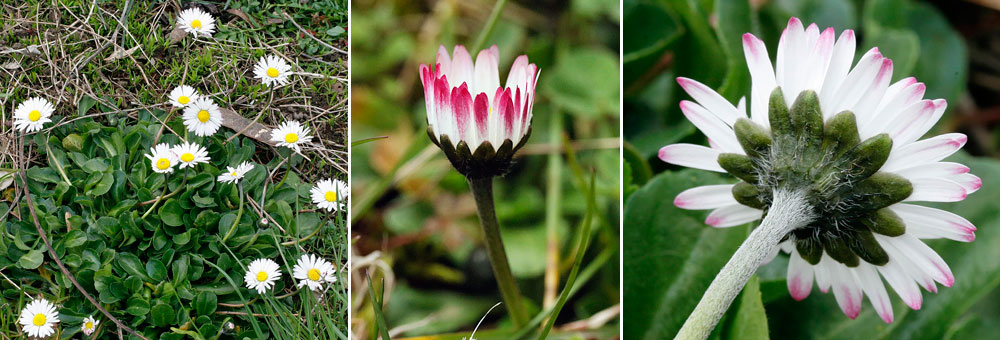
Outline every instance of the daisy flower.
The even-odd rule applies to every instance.
[[[882,278],[911,309],[921,309],[922,295],[918,287],[936,293],[938,284],[952,287],[955,277],[940,256],[920,239],[945,238],[962,242],[972,242],[976,228],[968,220],[950,212],[910,202],[958,202],[981,187],[982,181],[961,164],[941,161],[965,145],[966,135],[951,133],[921,139],[943,115],[947,103],[942,99],[923,99],[926,86],[910,76],[891,84],[893,63],[874,47],[863,54],[852,68],[856,46],[855,32],[846,29],[836,40],[833,27],[821,31],[815,23],[806,27],[793,17],[779,40],[774,68],[763,41],[748,33],[743,36],[744,51],[752,79],[749,108],[743,98],[735,106],[709,87],[688,78],[677,78],[680,85],[694,100],[679,103],[684,115],[707,136],[711,147],[688,144],[665,145],[658,156],[667,163],[719,172],[728,172],[743,181],[733,184],[696,187],[680,193],[673,203],[683,209],[712,209],[705,222],[714,227],[731,227],[764,218],[752,234],[776,224],[791,224],[790,230],[778,229],[767,246],[790,254],[786,283],[793,299],[802,300],[809,295],[814,284],[824,293],[831,291],[843,312],[852,319],[859,315],[865,295],[884,323],[893,322],[892,304]],[[775,222],[781,215],[794,217],[788,222]]]
[[[347,197],[349,193],[349,187],[344,181],[333,179],[325,179],[317,183],[311,190],[311,195],[314,202],[319,208],[329,211],[338,211],[346,207]]]
[[[466,176],[481,177],[499,175],[506,171],[514,152],[526,142],[530,132],[536,83],[539,73],[536,65],[530,63],[524,54],[516,58],[507,77],[506,85],[501,86],[498,70],[499,55],[497,46],[480,51],[474,64],[465,46],[458,45],[451,56],[443,45],[439,48],[436,64],[430,66],[421,64],[419,70],[424,90],[428,128],[428,134],[434,143],[439,146],[459,172]],[[490,157],[471,157],[471,155],[489,155]]]
[[[45,299],[38,299],[29,303],[21,312],[19,322],[22,326],[23,331],[30,336],[41,338],[47,337],[55,333],[55,327],[59,321],[59,316],[54,305]]]
[[[198,144],[189,142],[185,142],[185,143],[175,146],[172,150],[177,160],[179,160],[180,164],[179,168],[183,169],[189,167],[193,167],[200,163],[206,163],[210,161],[207,151],[204,147]]]
[[[300,144],[308,143],[313,137],[309,135],[310,129],[302,125],[296,121],[289,121],[283,123],[276,128],[271,130],[271,140],[275,142],[277,146],[284,146],[292,149],[301,153]]]
[[[218,107],[211,98],[200,96],[191,102],[184,110],[182,117],[184,124],[188,130],[198,136],[208,136],[214,134],[221,127],[222,121],[222,117]]]
[[[81,327],[82,331],[85,335],[91,335],[95,331],[98,324],[99,324],[99,320],[96,320],[93,316],[89,316],[83,319],[83,323]]]
[[[177,25],[186,32],[196,36],[204,36],[209,37],[215,32],[215,20],[211,15],[196,7],[193,7],[186,10],[182,11],[178,17]]]
[[[218,177],[218,182],[229,183],[238,183],[245,175],[248,172],[254,168],[253,164],[249,162],[244,162],[236,167],[227,167],[227,171]]]
[[[248,289],[256,289],[258,293],[263,294],[274,286],[275,282],[281,278],[281,272],[277,263],[269,259],[257,259],[250,263],[248,270],[245,276],[245,283]]]
[[[175,154],[169,145],[165,143],[161,143],[156,145],[150,149],[150,154],[144,155],[150,160],[153,171],[159,173],[172,173],[174,165],[178,162]]]
[[[193,87],[186,85],[181,85],[174,88],[169,94],[170,104],[176,107],[181,108],[186,107],[190,103],[200,98],[200,94]]]
[[[293,268],[293,276],[299,281],[297,285],[300,288],[307,285],[311,289],[315,291],[322,290],[322,283],[332,283],[337,281],[333,264],[317,256],[309,254],[303,254],[300,258],[298,262]]]
[[[14,119],[13,126],[17,130],[28,133],[41,130],[45,123],[51,122],[50,118],[55,108],[48,100],[38,97],[32,97],[18,105],[13,114]]]
[[[284,59],[274,55],[262,56],[254,67],[254,72],[255,78],[259,79],[266,85],[272,87],[276,85],[283,85],[289,82],[288,78],[291,73],[291,67]]]

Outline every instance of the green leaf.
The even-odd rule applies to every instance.
[[[909,26],[919,37],[920,45],[919,58],[912,74],[920,81],[926,83],[926,93],[925,98],[943,98],[954,104],[960,93],[964,93],[968,69],[968,55],[965,41],[960,34],[951,27],[947,19],[930,4],[922,2],[913,2],[909,14]]]
[[[64,240],[64,245],[68,248],[75,248],[81,246],[87,242],[87,237],[85,233],[80,230],[72,230],[63,236],[65,241]]]
[[[197,312],[197,315],[203,315],[210,316],[216,311],[217,307],[217,296],[211,292],[203,291],[197,295],[194,301],[195,308]]]
[[[182,226],[184,223],[183,218],[184,210],[175,199],[171,198],[166,201],[160,208],[158,212],[161,220],[166,224],[170,226]]]
[[[155,282],[157,282],[165,280],[167,275],[167,270],[164,264],[160,260],[154,259],[150,259],[146,264],[146,272],[149,277]]]
[[[103,172],[108,169],[111,165],[104,159],[98,158],[94,158],[84,162],[81,166],[81,168],[88,173],[99,172]]]
[[[151,309],[150,313],[150,317],[153,324],[161,327],[170,325],[174,323],[176,317],[174,309],[169,305],[161,303],[156,305]]]
[[[673,206],[673,198],[682,191],[696,186],[726,183],[719,175],[699,170],[685,170],[678,172],[665,172],[655,177],[631,196],[625,206],[624,220],[629,222],[623,230],[624,254],[624,278],[643,278],[625,280],[623,287],[627,318],[624,322],[624,339],[669,339],[675,335],[718,272],[739,246],[747,234],[747,228],[739,227],[720,229],[709,227],[703,222],[707,212],[683,210]]]
[[[100,175],[100,180],[90,188],[87,192],[88,196],[99,196],[103,195],[108,192],[111,188],[114,182],[114,177],[112,173],[104,173]]]
[[[596,117],[603,115],[619,116],[619,63],[616,55],[605,49],[587,48],[578,48],[567,52],[562,55],[552,71],[543,75],[545,82],[540,82],[542,92],[554,103],[572,113],[583,116]]]
[[[146,275],[145,268],[140,259],[136,255],[126,252],[125,253],[121,253],[116,256],[116,261],[118,265],[122,267],[125,272],[132,276],[151,282],[153,281]]]
[[[61,182],[59,175],[53,168],[47,167],[45,168],[33,167],[26,170],[27,177],[32,180],[43,183],[57,183]]]
[[[734,312],[734,318],[728,326],[726,332],[723,333],[726,339],[742,339],[746,340],[761,339],[769,339],[767,318],[761,298],[761,294],[758,277],[753,276],[748,282],[737,299],[730,308],[730,312]],[[732,308],[736,308],[735,312]]]
[[[42,263],[44,258],[43,251],[35,249],[21,256],[17,263],[20,268],[32,270],[38,268]]]
[[[148,314],[150,311],[150,305],[148,301],[138,297],[131,297],[127,302],[127,307],[126,312],[134,316],[142,316]]]

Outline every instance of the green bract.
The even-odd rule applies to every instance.
[[[877,265],[885,265],[889,257],[874,238],[872,232],[890,236],[902,235],[905,229],[902,221],[887,207],[908,197],[913,189],[909,181],[897,175],[878,171],[886,161],[892,148],[892,139],[884,133],[862,141],[859,136],[854,114],[849,111],[840,112],[824,122],[816,92],[802,91],[789,110],[780,88],[772,92],[769,105],[770,131],[744,118],[736,122],[734,130],[746,155],[728,153],[718,156],[719,164],[728,172],[741,179],[732,189],[735,199],[744,205],[768,211],[774,191],[779,190],[803,193],[811,206],[814,218],[807,226],[791,232],[798,252],[810,263],[817,265],[824,251],[833,259],[852,267],[857,266],[861,260]]]

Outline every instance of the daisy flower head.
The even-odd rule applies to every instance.
[[[244,177],[247,172],[251,171],[254,167],[253,163],[247,162],[242,162],[239,166],[235,167],[227,167],[227,171],[221,175],[218,176],[218,181],[224,183],[231,183],[236,184]]]
[[[821,31],[815,23],[806,27],[796,18],[791,18],[778,43],[776,62],[773,66],[763,41],[749,33],[743,35],[743,46],[752,81],[749,106],[743,98],[735,106],[713,90],[693,79],[677,78],[680,85],[694,100],[679,103],[684,115],[708,137],[710,147],[690,144],[672,144],[659,149],[659,159],[677,165],[731,174],[741,180],[735,184],[701,186],[684,191],[673,200],[682,209],[712,209],[705,223],[715,227],[731,227],[764,218],[754,233],[768,225],[770,217],[783,214],[798,217],[774,239],[780,249],[790,255],[786,283],[793,299],[806,299],[814,284],[824,293],[831,291],[843,312],[852,319],[859,315],[865,294],[884,323],[893,322],[892,304],[882,278],[911,309],[920,309],[923,298],[918,286],[936,293],[938,284],[951,287],[955,277],[940,256],[920,239],[946,238],[963,242],[973,241],[976,228],[962,216],[911,202],[955,202],[980,189],[982,181],[961,164],[941,161],[965,145],[966,135],[951,133],[921,139],[941,117],[947,105],[944,99],[924,99],[925,85],[910,77],[890,84],[894,63],[875,48],[866,51],[854,65],[856,42],[854,31],[845,30],[836,39],[833,27]],[[783,212],[789,206],[799,206],[800,212]]]
[[[55,109],[53,104],[44,98],[38,97],[32,97],[23,102],[18,105],[13,114],[14,120],[13,127],[18,130],[27,133],[37,131],[42,129],[45,123],[51,122],[50,118]]]
[[[145,155],[150,161],[152,170],[157,173],[171,173],[174,171],[174,167],[178,161],[176,156],[169,144],[162,143],[150,148],[150,154]]]
[[[308,143],[313,137],[309,135],[311,131],[308,127],[302,125],[297,121],[288,121],[283,123],[276,128],[271,130],[271,140],[275,142],[277,146],[284,146],[292,149],[301,153],[300,144]]]
[[[215,32],[215,19],[211,15],[196,7],[193,7],[186,10],[182,11],[178,17],[177,25],[186,32],[196,36],[204,36],[209,37]]]
[[[256,290],[259,294],[263,294],[274,286],[276,281],[281,278],[281,272],[277,263],[269,259],[257,259],[250,263],[245,278],[245,283],[247,288]]]
[[[421,64],[419,70],[424,90],[429,137],[439,146],[459,172],[468,177],[484,177],[500,175],[508,169],[513,153],[527,142],[530,130],[535,89],[539,73],[537,66],[529,62],[526,55],[518,56],[512,65],[505,85],[501,85],[498,70],[499,54],[496,45],[479,52],[474,64],[465,46],[458,45],[450,55],[443,45],[439,48],[436,64],[430,66]]]
[[[283,85],[289,82],[289,76],[291,73],[291,66],[284,59],[274,55],[268,55],[260,58],[254,67],[254,72],[255,78],[259,79],[267,86],[271,87]]]
[[[311,190],[311,195],[314,202],[319,208],[329,211],[338,211],[346,207],[347,197],[349,194],[349,188],[345,181],[334,179],[326,179],[318,182]]]
[[[206,163],[211,160],[205,147],[195,143],[185,142],[182,144],[175,146],[172,150],[176,158],[180,163],[179,168],[184,169],[184,168],[193,167],[198,164],[202,163]]]
[[[99,320],[96,320],[93,316],[89,316],[85,318],[84,317],[81,329],[84,334],[89,336],[95,331],[98,324],[99,324]]]
[[[331,283],[336,282],[335,270],[333,265],[328,261],[312,254],[303,254],[297,263],[293,268],[293,276],[299,281],[297,285],[299,288],[306,286],[315,291],[322,290],[322,283]]]
[[[218,131],[222,124],[222,117],[219,108],[211,98],[200,96],[184,108],[182,117],[184,124],[188,130],[198,136],[208,136],[213,134]]]
[[[41,338],[47,337],[55,333],[55,327],[59,321],[59,315],[54,305],[45,299],[38,299],[29,303],[21,312],[19,321],[24,332],[30,336]]]
[[[176,87],[170,92],[169,96],[170,104],[175,107],[183,108],[200,97],[200,95],[196,89],[190,86],[186,85],[181,85]]]

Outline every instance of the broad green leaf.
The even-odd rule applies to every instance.
[[[150,311],[150,317],[153,324],[157,326],[166,326],[170,325],[174,323],[176,317],[174,309],[169,305],[161,303],[154,306]]]
[[[194,301],[195,310],[197,311],[197,315],[205,315],[209,316],[216,311],[217,305],[217,296],[211,292],[203,291],[197,295]]]
[[[128,300],[126,312],[134,316],[140,316],[148,314],[150,310],[150,306],[148,301],[138,297],[133,297]]]
[[[551,72],[543,74],[544,82],[540,81],[540,90],[553,102],[573,114],[589,117],[597,117],[601,115],[618,116],[620,100],[619,91],[619,62],[617,56],[606,49],[590,48],[575,48],[562,54],[559,61]]]
[[[34,249],[20,257],[18,261],[18,266],[24,269],[32,270],[38,268],[42,263],[44,259],[43,252],[42,250]]]
[[[151,282],[151,279],[146,275],[145,268],[140,259],[135,255],[127,252],[116,255],[116,263],[123,268],[125,272],[132,276]]]
[[[150,259],[146,264],[146,272],[149,277],[155,282],[163,281],[167,275],[167,270],[164,264],[160,260],[156,259]]]
[[[730,308],[730,312],[734,313],[733,318],[723,334],[724,338],[731,339],[751,340],[756,339],[769,339],[767,318],[761,298],[761,294],[758,277],[753,276],[743,289],[740,295]],[[732,308],[736,308],[735,312]]]
[[[185,211],[174,198],[169,199],[160,207],[158,212],[161,220],[166,224],[170,226],[181,226],[184,224],[183,217]]]
[[[719,175],[699,170],[685,170],[677,172],[665,172],[655,177],[631,196],[625,206],[623,236],[625,245],[623,258],[628,259],[623,265],[624,277],[641,279],[628,279],[623,283],[625,308],[624,339],[668,339],[674,336],[718,272],[745,238],[747,229],[743,227],[720,229],[710,227],[703,222],[707,212],[682,210],[673,205],[674,197],[682,191],[696,186],[725,183]]]
[[[919,58],[912,75],[927,85],[925,98],[944,98],[953,106],[959,96],[965,89],[966,80],[968,69],[968,54],[966,48],[966,44],[961,35],[952,28],[947,19],[932,6],[923,2],[913,2],[908,14],[910,28],[919,36],[920,46]]]

